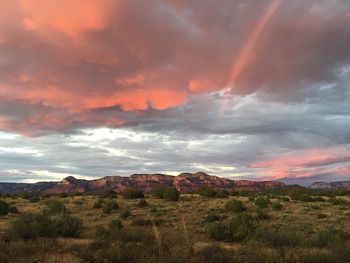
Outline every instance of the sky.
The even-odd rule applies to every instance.
[[[235,0],[74,0],[0,0],[0,181],[13,182],[29,182],[59,180],[69,175],[90,179],[113,175],[126,176],[135,173],[164,173],[176,175],[182,172],[203,172],[233,179],[266,180],[278,180],[306,185],[316,181],[350,180],[350,0]]]

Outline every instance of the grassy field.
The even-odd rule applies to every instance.
[[[125,199],[121,197],[105,198],[98,196],[78,196],[60,197],[56,196],[33,201],[17,197],[4,197],[0,199],[17,208],[19,213],[11,213],[0,217],[0,233],[2,237],[0,244],[0,262],[206,262],[219,263],[230,262],[350,262],[350,213],[349,196],[342,196],[341,200],[346,201],[339,205],[328,202],[329,197],[324,197],[322,201],[305,202],[297,200],[283,201],[281,196],[263,197],[267,203],[267,208],[261,208],[255,204],[257,198],[237,196],[231,196],[224,198],[209,198],[195,195],[181,195],[180,201],[172,202],[147,195],[140,205],[140,199]],[[33,238],[13,237],[9,234],[19,218],[28,213],[47,214],[47,203],[52,199],[63,203],[69,216],[81,218],[83,226],[77,237],[47,236],[43,235]],[[236,211],[224,205],[230,200],[242,201],[243,211]],[[103,205],[115,200],[120,207],[108,213],[104,212]],[[58,215],[45,215],[52,218]]]

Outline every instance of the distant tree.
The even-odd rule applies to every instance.
[[[166,187],[164,186],[157,186],[153,188],[151,192],[152,195],[158,198],[161,198],[162,200],[165,191],[166,189]]]
[[[165,200],[172,201],[178,201],[180,196],[180,193],[176,188],[172,187],[168,187],[164,192],[163,196]]]
[[[120,193],[123,198],[126,199],[133,199],[144,198],[144,195],[142,191],[131,189],[126,189],[124,190]]]
[[[0,200],[0,216],[4,216],[8,214],[9,213],[9,209],[10,207],[8,203],[4,201]]]
[[[215,197],[217,193],[216,192],[215,190],[209,187],[205,186],[200,188],[195,192],[198,194],[205,197]]]

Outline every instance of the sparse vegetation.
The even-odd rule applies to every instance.
[[[1,202],[7,203],[7,213],[0,218],[0,262],[133,262],[137,263],[172,262],[221,262],[225,263],[240,262],[298,262],[302,263],[315,262],[328,262],[347,263],[350,256],[349,196],[323,196],[318,193],[306,192],[315,202],[307,202],[294,199],[290,202],[286,201],[288,193],[241,191],[228,199],[214,198],[204,198],[196,194],[185,194],[175,203],[164,200],[164,189],[161,199],[154,195],[138,200],[119,198],[117,203],[112,197],[102,198],[101,194],[91,195],[62,197],[58,195],[51,195],[48,199],[33,203],[26,199],[3,196]],[[261,198],[267,203],[267,208],[261,208],[254,203]],[[18,207],[20,214],[14,214],[9,211],[13,207]]]

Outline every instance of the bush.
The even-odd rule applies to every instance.
[[[101,193],[101,197],[104,198],[113,198],[117,197],[117,193],[113,190],[112,189],[108,189]]]
[[[223,191],[218,191],[216,195],[216,197],[221,198],[227,198],[229,196],[229,192],[225,190],[221,190]]]
[[[106,202],[102,207],[102,211],[103,213],[107,213],[107,214],[120,208],[119,207],[119,206],[117,202],[113,201],[108,201],[110,202]]]
[[[202,249],[197,253],[198,258],[195,262],[217,263],[223,263],[236,262],[236,260],[232,257],[232,253],[229,253],[229,250],[223,248],[218,245],[211,245]]]
[[[210,213],[206,216],[205,221],[205,222],[210,223],[217,221],[219,221],[219,216],[213,213]]]
[[[46,211],[49,215],[53,215],[64,214],[68,213],[68,212],[65,206],[62,202],[55,200],[49,200],[47,203],[47,211]]]
[[[310,196],[307,194],[303,194],[301,195],[296,199],[303,202],[314,202],[314,199]]]
[[[334,205],[347,205],[348,203],[348,201],[344,199],[340,198],[330,198],[329,197],[328,202]]]
[[[8,235],[13,238],[31,239],[35,239],[39,237],[54,237],[58,236],[67,237],[79,237],[82,230],[82,221],[78,218],[67,215],[61,215],[57,216],[52,219],[48,216],[37,214],[22,214],[19,218],[12,222],[11,226],[9,230]]]
[[[71,216],[67,215],[60,215],[58,216],[53,218],[52,221],[54,231],[57,236],[67,237],[71,237],[74,238],[79,237],[81,233],[83,228],[83,224],[82,220],[76,217]]]
[[[9,213],[17,214],[18,212],[18,210],[16,206],[10,206],[8,212],[9,210]]]
[[[121,221],[117,219],[113,220],[112,220],[109,225],[109,228],[110,232],[117,232],[123,228],[123,225]]]
[[[262,197],[258,197],[255,201],[255,205],[261,208],[267,208],[268,206],[268,201],[267,199]]]
[[[9,204],[7,202],[0,200],[0,216],[4,216],[8,214],[9,212]]]
[[[201,196],[208,197],[215,197],[216,195],[216,191],[213,189],[209,187],[205,186],[200,188],[195,192]]]
[[[126,199],[133,199],[144,198],[144,195],[142,191],[135,190],[131,189],[126,189],[124,190],[120,193],[123,198]]]
[[[259,207],[256,211],[256,218],[259,220],[266,220],[270,218],[269,214],[262,209],[260,208]]]
[[[40,201],[40,199],[38,195],[34,195],[30,197],[29,200],[30,202],[35,203]]]
[[[31,239],[35,239],[39,237],[51,237],[55,236],[55,230],[53,226],[52,222],[48,216],[37,214],[21,214],[19,218],[12,222],[8,235],[13,238]]]
[[[212,222],[207,225],[206,230],[207,233],[210,238],[216,240],[224,240],[225,238],[225,229],[221,222],[216,221],[214,222]]]
[[[230,221],[229,224],[230,240],[235,241],[241,242],[252,237],[255,233],[259,225],[255,217],[254,217],[250,214],[246,212],[242,212],[242,213],[237,214],[237,216]]]
[[[165,191],[166,189],[166,187],[162,186],[157,186],[153,188],[151,192],[152,195],[158,198],[162,199]]]
[[[236,212],[236,213],[245,211],[247,210],[246,208],[241,201],[237,200],[230,200],[226,202],[224,207],[225,207],[226,212],[227,211]]]
[[[138,202],[137,207],[141,208],[146,207],[149,205],[147,201],[144,199],[143,199]]]
[[[322,213],[318,213],[317,216],[318,219],[323,219],[327,217],[327,215]]]
[[[276,202],[272,204],[272,209],[276,211],[278,211],[282,210],[283,207],[282,204],[281,204],[277,202]]]
[[[66,198],[68,196],[67,193],[62,192],[62,193],[59,194],[59,197],[64,198]]]
[[[94,203],[92,207],[93,209],[97,209],[102,207],[102,203],[99,201],[98,201]]]
[[[263,229],[259,229],[257,232],[256,237],[265,244],[275,247],[295,247],[301,244],[302,239],[299,234],[294,231],[288,230],[281,230]]]
[[[313,197],[313,201],[316,202],[325,202],[325,199],[324,198],[320,196],[315,196],[317,197]]]
[[[341,229],[331,228],[319,231],[312,236],[310,240],[311,245],[319,247],[332,246],[336,244],[338,244],[343,245],[346,240],[349,240],[349,233],[348,233]]]
[[[165,200],[172,201],[178,201],[180,196],[180,193],[176,188],[172,187],[168,187],[164,192],[163,196]]]
[[[125,210],[121,212],[119,216],[121,219],[125,219],[131,216],[131,214],[130,210]]]

